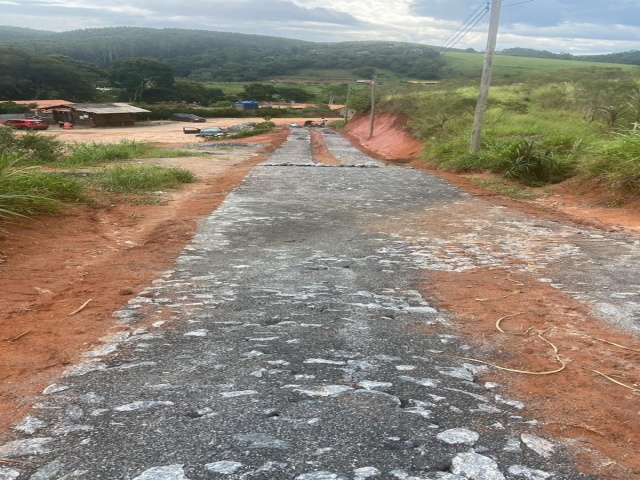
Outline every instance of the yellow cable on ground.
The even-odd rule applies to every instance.
[[[617,384],[630,390],[636,392],[640,392],[640,389],[630,386],[618,381],[607,375],[603,373],[596,370],[585,367],[583,367],[584,369],[589,370],[602,376],[606,378],[612,382]]]
[[[566,368],[566,364],[559,358],[558,354],[558,350],[556,346],[552,343],[540,335],[538,335],[542,340],[549,344],[553,348],[556,361],[560,363],[561,367],[557,369],[552,371],[538,372],[534,372],[509,368],[500,366],[492,363],[486,362],[482,360],[466,357],[457,357],[465,360],[472,361],[480,363],[491,366],[498,369],[507,371],[512,372],[525,374],[532,375],[548,375],[558,373]]]
[[[506,334],[521,335],[526,335],[533,327],[531,327],[524,332],[525,333],[508,332],[502,329],[500,325],[503,320],[519,315],[524,314],[530,312],[521,312],[502,317],[497,320],[495,325],[497,330],[502,333]]]
[[[640,350],[630,348],[619,344],[602,339],[598,338],[596,338],[596,340],[613,345],[617,347],[632,351],[638,353],[640,353]]]

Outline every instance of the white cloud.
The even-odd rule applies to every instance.
[[[189,6],[180,0],[0,0],[3,12],[1,24],[59,31],[107,26],[140,26],[144,27],[206,29],[287,37],[313,41],[383,40],[414,42],[440,46],[447,36],[483,4],[483,0],[205,0]],[[640,38],[640,0],[619,0],[610,3],[599,0],[535,0],[525,4],[520,0],[503,0],[504,5],[498,44],[499,49],[517,46],[575,53],[599,53],[637,49]],[[484,49],[486,33],[486,18],[458,43],[458,47]]]

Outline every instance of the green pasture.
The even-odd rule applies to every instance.
[[[640,75],[640,67],[632,65],[553,59],[496,55],[493,64],[493,75],[497,77],[512,76],[571,69],[598,68],[609,69],[614,68],[631,72],[635,71]],[[456,78],[480,77],[484,62],[484,54],[480,53],[452,52],[447,52],[443,57],[446,63],[444,78],[458,79]]]

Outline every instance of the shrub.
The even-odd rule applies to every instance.
[[[513,142],[509,148],[502,152],[502,157],[506,162],[507,168],[504,174],[507,178],[515,178],[527,185],[538,186],[559,181],[563,179],[560,173],[560,163],[553,156],[551,149],[537,146],[534,141],[522,140],[518,142]]]
[[[0,125],[0,155],[15,155],[19,160],[22,165],[31,165],[46,164],[56,162],[64,155],[65,149],[64,143],[53,137],[30,131],[23,134],[16,134],[15,130]]]
[[[613,140],[603,142],[591,150],[591,157],[586,163],[585,169],[590,174],[603,179],[611,188],[637,192],[640,188],[640,132],[633,131],[617,135]]]
[[[197,181],[195,175],[190,171],[186,169],[160,166],[156,165],[122,165],[103,169],[97,176],[95,181],[103,190],[115,193],[143,193],[163,189],[169,189],[176,188],[183,183],[193,183]]]
[[[83,194],[84,188],[80,182],[60,174],[40,172],[30,168],[15,168],[18,162],[15,157],[0,156],[0,217],[5,220],[11,216],[24,216],[37,213],[52,212],[59,210],[61,201],[73,202],[83,200]]]
[[[128,140],[124,140],[119,143],[82,143],[71,146],[71,153],[64,161],[65,165],[78,166],[87,166],[119,160],[124,160],[142,157],[152,148],[144,142],[140,142]]]

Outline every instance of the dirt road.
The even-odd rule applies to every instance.
[[[534,376],[507,371],[488,371],[486,379],[508,386],[508,392],[527,402],[526,412],[566,445],[577,447],[582,468],[618,479],[636,478],[638,436],[637,394],[594,372],[609,374],[609,378],[633,386],[637,380],[637,354],[606,342],[633,347],[637,340],[599,320],[580,284],[589,278],[571,284],[571,269],[596,261],[593,273],[602,271],[605,238],[599,230],[585,230],[570,224],[552,235],[556,221],[513,219],[507,209],[483,207],[465,197],[454,202],[443,217],[441,208],[417,211],[409,208],[371,224],[374,231],[402,239],[403,246],[388,252],[390,266],[398,259],[422,259],[422,263],[409,262],[426,273],[418,284],[424,298],[447,313],[451,326],[417,323],[409,328],[422,339],[440,335],[460,335],[490,362],[517,369],[550,372],[564,363],[569,366],[554,375]],[[2,285],[11,285],[3,303],[3,394],[5,426],[13,423],[29,409],[31,395],[35,395],[67,365],[75,364],[81,353],[92,348],[103,333],[129,329],[114,324],[109,315],[168,267],[196,227],[200,215],[206,215],[260,157],[231,152],[210,158],[178,159],[198,168],[206,183],[179,194],[166,195],[168,206],[159,207],[115,205],[107,210],[78,209],[71,218],[42,219],[40,224],[12,230],[12,235],[0,245],[8,261],[1,265]],[[607,310],[607,305],[634,305],[636,293],[615,288],[607,298],[594,298],[610,317],[623,318],[626,312]],[[634,272],[634,250],[634,239],[623,235],[612,239],[614,250],[624,254],[626,263],[613,264],[614,270]],[[163,143],[183,133],[174,126],[162,126],[164,133],[150,132]],[[559,354],[555,357],[537,333],[551,339]],[[89,298],[93,300],[79,315],[68,315]],[[333,146],[332,155],[339,160],[344,147]],[[362,201],[354,207],[366,211],[373,207]],[[626,313],[633,329],[634,310]],[[283,137],[257,140],[266,144]],[[18,364],[9,363],[24,353]],[[523,335],[532,324],[536,330]],[[44,356],[36,361],[38,348]],[[336,196],[341,190],[329,189]],[[107,136],[117,138],[115,130]],[[81,135],[80,130],[67,135]]]

